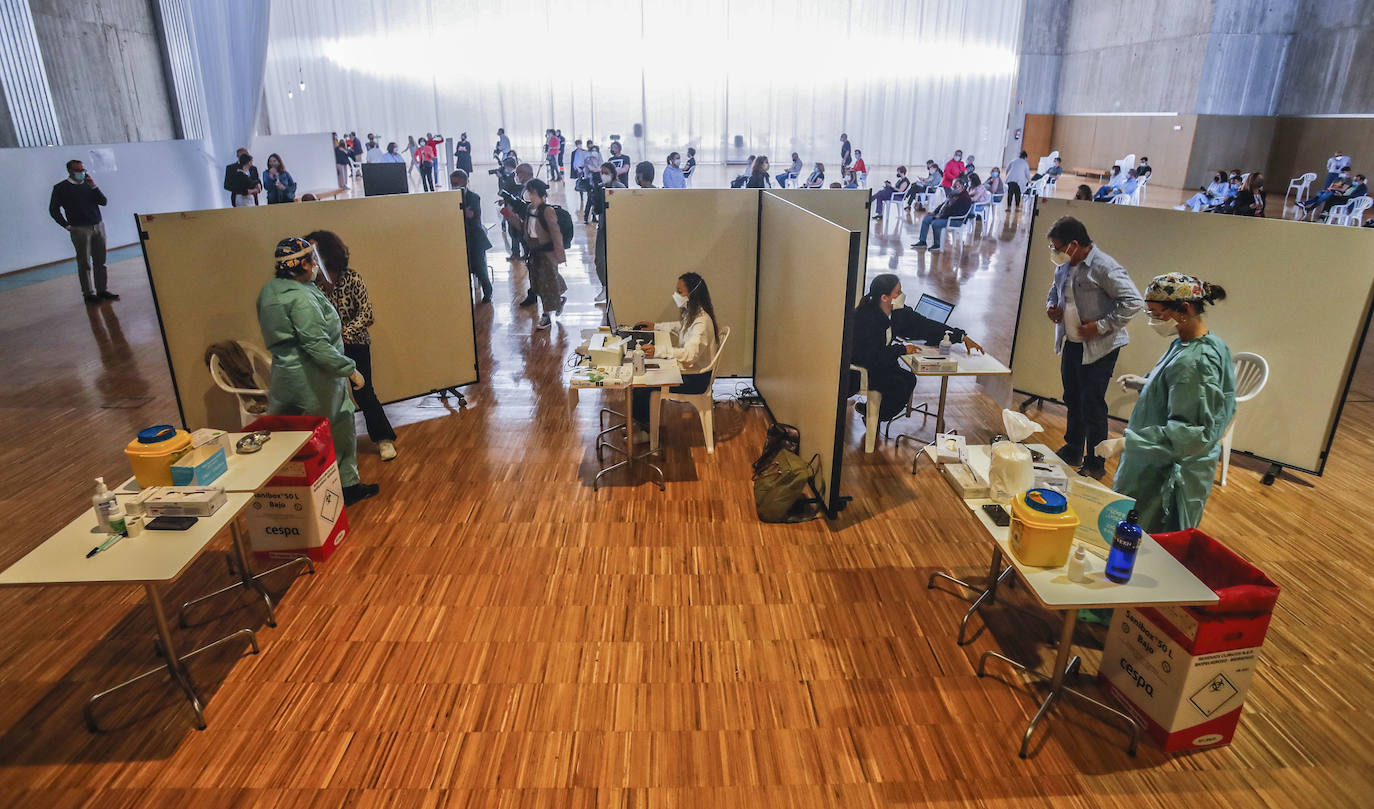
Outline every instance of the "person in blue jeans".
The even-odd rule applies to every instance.
[[[910,246],[914,249],[928,248],[932,251],[940,251],[942,234],[951,219],[965,216],[972,210],[973,202],[962,180],[956,179],[951,184],[950,197],[934,211],[925,215],[922,219],[918,241]],[[933,232],[933,241],[927,246],[927,237]]]

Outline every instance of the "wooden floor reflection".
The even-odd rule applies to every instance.
[[[910,476],[910,450],[885,442],[865,456],[859,419],[851,418],[843,490],[856,499],[836,522],[764,526],[753,517],[749,465],[763,441],[764,413],[729,402],[739,382],[718,382],[717,453],[707,455],[691,408],[675,408],[665,420],[667,492],[623,476],[593,493],[596,395],[569,410],[563,382],[579,330],[601,319],[588,246],[594,230],[580,226],[565,272],[571,286],[566,314],[550,331],[534,331],[535,313],[512,303],[525,293],[524,268],[492,250],[496,303],[477,308],[481,376],[462,411],[431,397],[390,406],[401,457],[383,465],[369,440],[360,441],[362,478],[381,484],[382,495],[351,510],[352,533],[334,558],[285,589],[274,630],[244,607],[187,632],[192,643],[248,622],[260,631],[261,656],[222,649],[190,666],[209,701],[207,731],[196,732],[174,692],[156,681],[110,702],[103,722],[122,729],[92,737],[79,718],[84,697],[152,664],[151,622],[137,588],[0,590],[0,805],[11,807],[467,806],[862,807],[928,803],[953,806],[1359,806],[1374,797],[1374,681],[1364,623],[1374,600],[1368,494],[1374,387],[1365,361],[1346,407],[1325,477],[1287,476],[1272,488],[1259,485],[1259,465],[1239,458],[1228,487],[1215,491],[1204,525],[1285,587],[1237,741],[1227,748],[1169,758],[1149,748],[1128,759],[1118,730],[1061,708],[1031,761],[1015,758],[1020,734],[1035,706],[1029,684],[974,676],[978,654],[993,648],[1027,660],[1052,658],[1038,622],[995,610],[969,648],[953,640],[965,601],[924,587],[937,568],[980,577],[987,557],[981,530],[931,470]],[[127,468],[121,449],[139,427],[176,419],[166,363],[141,261],[111,267],[120,302],[87,309],[70,277],[0,292],[0,410],[8,439],[0,449],[0,566],[8,565],[87,505],[93,475],[120,476]],[[1024,213],[938,255],[911,251],[914,225],[874,226],[868,272],[898,272],[909,295],[928,292],[958,303],[954,320],[1003,360],[1009,353],[1026,248]],[[950,419],[978,441],[998,431],[998,403],[973,381],[951,384]],[[223,560],[207,555],[170,590],[168,603],[225,581]],[[1062,411],[1044,408],[1049,443],[1062,436]],[[723,183],[727,171],[706,166],[699,181]],[[1101,638],[1085,628],[1077,640],[1091,649]],[[769,337],[806,344],[802,332]]]

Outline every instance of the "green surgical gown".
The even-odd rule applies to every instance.
[[[268,393],[268,412],[274,414],[322,416],[329,418],[342,485],[346,487],[359,484],[356,457],[356,435],[353,416],[354,404],[348,392],[347,378],[355,371],[355,363],[344,354],[339,315],[315,284],[275,277],[264,286],[257,301],[259,322],[265,344],[272,356],[272,366]]]
[[[1114,479],[1113,490],[1135,498],[1142,528],[1153,534],[1197,527],[1212,486],[1220,454],[1220,442],[1235,413],[1235,387],[1233,363],[1228,347],[1210,332],[1199,338],[1186,341],[1175,339],[1150,374],[1125,430],[1125,445]]]

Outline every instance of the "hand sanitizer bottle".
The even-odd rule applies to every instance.
[[[946,357],[951,356],[952,349],[951,332],[947,330],[939,344],[939,355],[942,357]]]
[[[96,478],[97,488],[95,494],[92,499],[95,513],[98,521],[100,531],[104,533],[111,533],[111,517],[116,508],[116,499],[115,494],[109,491],[102,476]]]

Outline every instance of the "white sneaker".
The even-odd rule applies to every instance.
[[[378,443],[380,457],[382,461],[390,461],[397,457],[397,451],[393,441],[385,440]]]
[[[1187,206],[1183,204],[1180,204],[1173,206],[1175,210],[1181,210],[1179,211],[1186,210]]]

